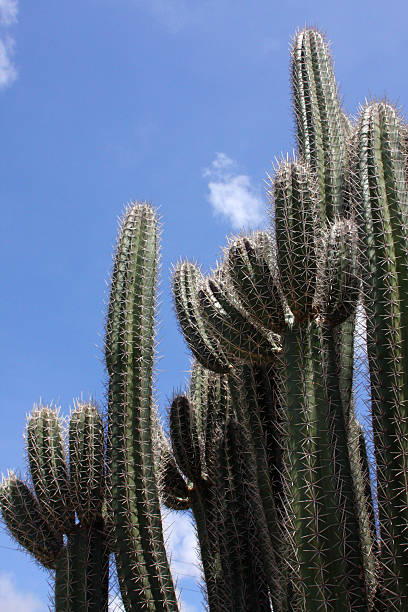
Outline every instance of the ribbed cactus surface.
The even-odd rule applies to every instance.
[[[404,609],[408,604],[408,566],[406,552],[408,521],[408,423],[407,418],[408,378],[408,186],[406,174],[407,162],[407,129],[396,110],[387,102],[375,102],[362,108],[353,141],[352,158],[353,201],[361,239],[361,256],[363,272],[364,303],[367,315],[367,342],[370,376],[374,439],[377,468],[378,506],[381,535],[381,557],[383,585],[391,609]]]
[[[120,584],[126,590],[127,610],[177,610],[177,603],[164,545],[156,478],[153,442],[153,424],[156,418],[152,390],[152,384],[155,338],[155,307],[159,245],[159,228],[155,211],[148,204],[135,204],[128,208],[121,223],[112,277],[105,344],[106,363],[109,376],[108,408],[109,446],[109,461],[112,509],[114,518],[116,555]]]

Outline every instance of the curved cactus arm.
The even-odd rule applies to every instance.
[[[191,507],[188,484],[180,471],[178,467],[169,443],[163,431],[161,424],[158,421],[155,428],[154,442],[158,490],[161,502],[169,509],[178,510],[186,510]]]
[[[204,367],[216,372],[228,372],[228,360],[202,318],[198,296],[199,288],[204,282],[204,278],[199,269],[195,264],[188,262],[183,262],[174,268],[173,279],[173,294],[176,313],[181,330],[188,345],[194,356]]]
[[[110,378],[108,419],[110,441],[109,448],[111,467],[112,505],[115,524],[118,570],[126,587],[127,599],[131,604],[131,610],[177,611],[176,596],[165,551],[156,479],[152,431],[155,421],[152,393],[152,381],[154,346],[155,291],[158,260],[158,227],[154,210],[146,204],[136,204],[129,208],[122,222],[114,266],[107,323],[106,348],[106,362]]]
[[[191,502],[189,498],[189,493],[188,488],[178,469],[173,457],[170,452],[164,452],[161,457],[159,470],[158,483],[160,498],[166,507],[173,510],[187,510],[191,508]]]
[[[5,523],[13,538],[39,562],[48,569],[54,569],[58,557],[61,552],[63,544],[62,535],[52,529],[49,523],[45,520],[38,503],[35,497],[28,486],[11,472],[8,476],[3,478],[0,488],[0,509]]]
[[[309,164],[318,177],[321,213],[323,219],[333,220],[335,216],[343,212],[343,191],[346,150],[345,136],[348,129],[341,107],[328,45],[323,34],[318,29],[306,28],[295,35],[292,46],[291,59],[293,98],[299,153]]]
[[[74,505],[81,524],[88,524],[101,515],[105,492],[105,457],[104,430],[101,416],[95,406],[89,403],[78,403],[71,415],[69,426],[70,481],[70,487]]]
[[[265,232],[259,232],[249,237],[240,237],[232,241],[228,251],[228,275],[231,280],[233,287],[244,307],[259,324],[278,333],[285,324],[285,312],[287,308],[283,302],[283,297],[278,285],[277,277],[276,264],[273,260],[274,248],[271,237]]]
[[[35,491],[44,516],[46,516],[49,523],[56,526],[63,532],[68,533],[75,523],[74,511],[70,495],[68,469],[60,420],[58,415],[58,411],[46,406],[41,406],[32,412],[28,420],[26,432],[26,446],[31,475]]]
[[[405,128],[396,110],[384,101],[367,105],[362,109],[353,144],[351,177],[356,176],[353,186],[353,194],[356,218],[359,228],[363,274],[364,303],[367,315],[367,344],[371,386],[373,429],[377,467],[378,501],[382,546],[381,559],[385,592],[389,592],[389,609],[403,609],[408,603],[408,566],[406,552],[408,524],[408,489],[406,475],[408,471],[408,213],[408,186],[405,173],[407,156]]]
[[[199,293],[202,315],[213,330],[214,335],[218,338],[219,342],[231,361],[260,362],[273,359],[273,352],[278,349],[276,342],[277,337],[257,326],[249,320],[248,315],[242,308],[233,294],[223,282],[211,277],[203,286]]]

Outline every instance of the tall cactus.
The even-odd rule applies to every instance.
[[[352,196],[361,239],[361,254],[363,273],[364,303],[367,315],[367,342],[371,387],[372,410],[378,489],[378,504],[381,538],[382,587],[387,596],[389,609],[402,610],[408,606],[408,565],[406,552],[408,524],[408,488],[407,484],[408,462],[408,227],[408,184],[406,174],[407,153],[406,128],[396,110],[387,102],[374,102],[361,109],[358,127],[354,136],[352,174],[353,184]]]
[[[152,390],[154,347],[155,298],[158,261],[158,224],[155,211],[148,204],[135,204],[128,209],[123,218],[120,230],[112,278],[105,345],[106,363],[109,377],[108,412],[109,442],[109,460],[112,507],[115,529],[116,557],[121,588],[126,590],[125,598],[127,610],[177,611],[177,602],[164,545],[156,478],[153,442],[153,426],[156,418]]]
[[[227,254],[227,262],[207,280],[196,275],[194,286],[190,283],[188,300],[181,300],[181,288],[186,278],[178,267],[175,276],[176,309],[185,338],[200,361],[200,343],[206,342],[205,366],[212,365],[216,356],[222,353],[230,364],[230,379],[236,369],[244,384],[238,385],[235,405],[251,434],[251,444],[257,467],[257,480],[268,521],[271,542],[281,537],[291,544],[291,553],[278,545],[276,550],[288,566],[281,576],[287,581],[286,594],[274,606],[306,609],[366,609],[371,605],[374,585],[374,560],[369,551],[373,544],[361,461],[359,457],[351,394],[352,368],[353,318],[359,292],[356,234],[352,223],[342,220],[341,215],[350,215],[349,193],[345,190],[347,165],[346,145],[350,127],[341,109],[328,48],[321,32],[306,29],[296,36],[292,56],[294,97],[301,160],[282,164],[276,174],[273,186],[275,242],[273,238],[241,238],[233,242]],[[275,371],[277,391],[269,384],[274,407],[265,420],[265,395],[257,384],[258,370],[270,363]],[[270,437],[278,453],[268,453],[264,442]],[[283,474],[284,483],[277,487],[273,472]],[[189,313],[194,312],[194,334],[188,331],[186,323],[193,321]],[[272,435],[268,434],[271,418],[275,423]]]
[[[69,427],[69,466],[67,460],[61,423],[56,410],[46,406],[36,409],[28,419],[27,428],[27,452],[33,489],[12,473],[3,480],[0,490],[0,508],[5,522],[12,536],[45,567],[55,571],[55,586],[54,599],[56,612],[107,612],[108,606],[109,559],[109,541],[103,514],[103,505],[105,497],[105,476],[104,472],[105,452],[103,423],[97,409],[93,404],[79,403],[71,415]]]

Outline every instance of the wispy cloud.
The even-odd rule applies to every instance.
[[[45,612],[49,609],[45,603],[40,601],[34,594],[22,591],[16,586],[14,577],[10,574],[4,572],[0,574],[0,612]]]
[[[164,532],[167,552],[170,560],[172,575],[177,585],[180,607],[181,612],[198,612],[198,608],[186,602],[183,598],[183,588],[187,583],[190,590],[195,585],[198,593],[198,582],[201,576],[201,572],[198,554],[198,545],[195,531],[190,513],[176,513],[162,509]]]
[[[191,577],[198,578],[201,572],[199,564],[198,553],[198,545],[192,519],[189,513],[176,513],[168,511],[163,511],[163,521],[166,544],[166,548],[170,558],[172,572],[177,580],[182,578],[187,574]]]
[[[234,231],[242,228],[257,227],[265,223],[265,204],[259,192],[253,185],[250,176],[237,172],[237,163],[225,154],[219,151],[209,167],[204,170],[203,177],[209,179],[208,186],[209,190],[208,199],[215,214],[223,216],[230,222]]]
[[[15,47],[15,40],[7,33],[6,29],[17,21],[18,7],[17,0],[0,0],[0,27],[4,34],[0,38],[0,88],[4,88],[12,84],[17,79],[17,71],[12,59]]]
[[[17,71],[11,59],[14,52],[14,41],[11,37],[7,37],[3,41],[0,37],[0,87],[5,87],[12,84],[16,80],[17,76]]]
[[[17,0],[0,0],[0,22],[5,25],[10,25],[17,21],[18,7]]]

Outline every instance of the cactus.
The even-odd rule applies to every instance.
[[[114,527],[115,549],[119,579],[127,610],[177,611],[177,602],[164,545],[157,486],[153,443],[156,414],[152,394],[152,384],[154,349],[155,296],[158,261],[158,224],[155,211],[148,204],[134,204],[128,208],[123,218],[119,234],[111,286],[105,345],[106,364],[109,376],[108,409],[109,449],[109,469]]]
[[[407,485],[408,455],[407,397],[408,391],[408,235],[407,231],[408,209],[408,185],[406,177],[406,129],[397,111],[387,102],[373,102],[362,109],[353,142],[351,175],[354,210],[360,233],[363,276],[364,304],[367,315],[367,344],[370,375],[374,441],[377,467],[378,507],[381,535],[382,588],[386,594],[390,609],[401,610],[408,606],[408,565],[406,559],[406,549],[408,522],[408,489]]]
[[[152,390],[156,277],[158,264],[158,225],[155,211],[146,204],[132,204],[125,213],[120,230],[112,278],[105,347],[106,364],[109,377],[107,479],[105,485],[103,428],[94,406],[81,404],[70,418],[70,465],[68,467],[60,422],[55,411],[44,407],[32,414],[26,431],[32,487],[10,473],[0,488],[0,507],[11,534],[42,566],[55,571],[56,610],[107,609],[107,554],[114,551],[124,607],[129,611],[176,612],[177,603],[164,546],[159,502],[176,511],[192,510],[196,524],[210,612],[252,610],[281,612],[319,610],[406,610],[408,603],[408,565],[406,558],[408,523],[408,415],[408,241],[407,128],[394,107],[385,101],[365,104],[355,125],[342,112],[328,44],[319,30],[306,28],[295,35],[291,52],[294,111],[297,127],[297,155],[278,164],[269,189],[272,229],[230,238],[221,263],[206,277],[196,263],[180,262],[173,273],[174,303],[179,325],[195,360],[188,393],[174,396],[169,413],[169,440],[158,421]],[[355,314],[361,295],[367,316],[367,344],[377,482],[378,513],[374,502],[365,437],[354,413],[353,383]],[[108,540],[104,502],[106,485],[114,533]]]
[[[351,392],[354,314],[360,290],[356,229],[350,220],[350,195],[346,188],[348,165],[346,146],[351,127],[341,109],[326,41],[317,30],[304,30],[295,37],[292,56],[294,97],[300,159],[280,164],[273,182],[273,222],[275,236],[264,234],[232,240],[224,261],[212,276],[206,279],[196,276],[194,285],[189,286],[188,300],[180,300],[185,279],[177,268],[174,280],[176,309],[183,332],[190,312],[194,311],[194,334],[186,332],[185,337],[195,356],[210,368],[220,354],[228,360],[230,381],[239,380],[235,387],[234,408],[248,433],[271,544],[277,555],[275,567],[285,586],[275,593],[269,580],[269,586],[275,609],[367,609],[373,602],[375,561],[370,551],[374,543],[368,510],[370,506],[354,418]],[[206,339],[206,358],[201,360],[200,346]],[[261,373],[270,368],[269,377]],[[184,269],[194,266],[185,262]]]
[[[211,609],[219,609],[224,605],[228,607],[229,589],[221,563],[219,523],[219,508],[217,502],[216,480],[217,476],[216,460],[218,440],[230,408],[230,396],[226,376],[218,373],[213,373],[196,363],[193,367],[188,395],[176,395],[171,404],[169,414],[171,448],[162,433],[160,449],[161,495],[162,500],[170,508],[181,509],[177,499],[177,494],[183,487],[188,501],[184,507],[191,507],[196,523],[209,605]],[[176,497],[176,503],[172,502]]]
[[[32,483],[32,488],[12,473],[3,479],[0,490],[0,508],[5,522],[11,534],[42,566],[55,572],[54,603],[57,612],[108,611],[109,551],[109,542],[103,514],[103,505],[105,497],[105,480],[104,469],[105,453],[103,423],[97,409],[93,404],[78,403],[71,415],[69,426],[69,467],[67,461],[63,432],[57,410],[43,405],[35,410],[28,419],[26,436],[28,460]]]

